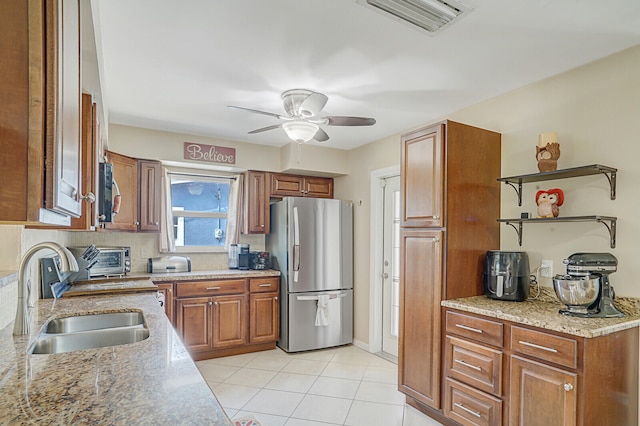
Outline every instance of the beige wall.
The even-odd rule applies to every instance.
[[[618,295],[640,297],[640,288],[634,282],[640,271],[637,255],[640,251],[640,208],[638,185],[640,181],[640,144],[637,139],[640,132],[640,45],[626,51],[442,117],[502,133],[502,176],[536,173],[535,147],[540,132],[557,131],[561,150],[558,168],[567,168],[596,163],[618,168],[617,200],[609,200],[609,186],[605,177],[597,176],[524,184],[523,207],[518,207],[515,192],[509,187],[503,185],[501,207],[502,217],[519,217],[521,211],[536,212],[535,196],[536,190],[560,187],[565,193],[565,204],[560,208],[561,216],[606,215],[619,217],[616,249],[609,248],[609,234],[603,225],[594,223],[529,224],[524,227],[523,245],[519,248],[515,232],[505,225],[501,225],[501,249],[528,251],[532,267],[537,267],[542,258],[554,260],[554,274],[564,272],[562,259],[575,252],[612,252],[619,260],[619,270],[610,278]],[[354,278],[355,295],[354,339],[368,343],[369,317],[369,177],[371,171],[399,163],[399,134],[376,143],[367,145],[349,152],[349,174],[336,180],[336,197],[362,201],[362,205],[355,207],[355,257]],[[544,278],[541,284],[551,287],[551,280]]]

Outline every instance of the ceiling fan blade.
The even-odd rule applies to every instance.
[[[282,125],[280,124],[275,124],[277,125],[273,125],[261,128],[248,132],[250,134],[254,134],[263,132],[275,129],[282,127]]]
[[[238,106],[234,106],[230,105],[228,107],[230,108],[243,110],[255,113],[274,117],[280,119],[286,119],[289,117],[285,117],[278,114],[264,111],[247,108]]]
[[[310,117],[318,115],[323,108],[326,104],[328,100],[327,96],[321,93],[313,92],[301,103],[299,108],[298,113],[304,117]]]
[[[328,116],[323,118],[326,122],[327,125],[338,126],[369,126],[373,125],[377,122],[374,118],[360,117],[338,116]]]
[[[313,139],[319,142],[323,142],[329,139],[329,138],[328,134],[322,129],[320,127],[314,136]]]

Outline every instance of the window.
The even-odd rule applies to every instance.
[[[173,234],[177,251],[203,251],[217,247],[224,247],[226,232],[227,217],[229,210],[230,179],[188,175],[174,173],[170,175],[171,187],[171,210],[173,218]]]

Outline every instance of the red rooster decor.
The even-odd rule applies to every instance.
[[[541,190],[536,193],[537,212],[538,218],[551,218],[559,216],[559,206],[562,206],[564,199],[564,194],[562,190],[558,188],[554,188],[547,190]]]

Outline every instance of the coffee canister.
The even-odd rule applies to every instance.
[[[238,257],[239,251],[238,244],[230,244],[229,247],[229,257],[228,261],[230,270],[231,269],[238,269]]]

